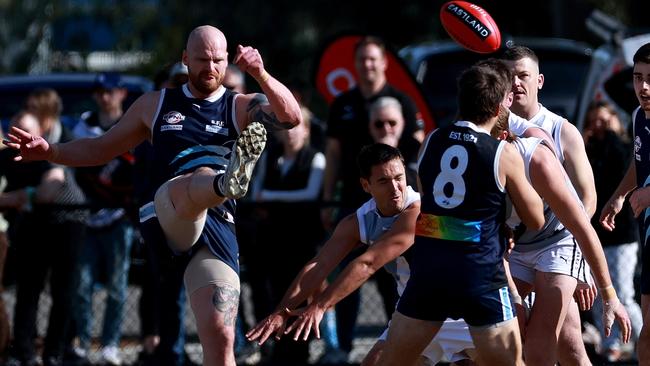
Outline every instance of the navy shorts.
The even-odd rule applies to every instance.
[[[217,209],[213,208],[208,211],[208,216],[202,233],[198,240],[192,247],[191,252],[181,253],[173,253],[178,256],[191,255],[198,250],[201,245],[207,245],[214,256],[231,267],[239,275],[239,255],[237,239],[235,233],[235,225],[227,220]],[[167,239],[153,210],[153,203],[149,203],[140,209],[140,228],[142,235],[147,242],[152,242],[167,243]]]
[[[410,280],[398,303],[397,310],[401,314],[416,319],[441,322],[448,318],[457,319],[463,318],[468,325],[475,327],[489,326],[516,318],[516,314],[508,287],[506,286],[478,294],[466,294],[456,291],[452,292],[441,290],[431,292],[430,286],[425,292]]]

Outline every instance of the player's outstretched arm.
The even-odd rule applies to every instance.
[[[505,182],[504,186],[515,208],[518,215],[526,226],[534,230],[541,228],[544,224],[543,203],[538,194],[528,182],[525,175],[524,164],[520,155],[514,147],[506,143],[500,158],[499,167],[499,174],[501,182]]]
[[[100,165],[106,163],[115,157],[133,148],[149,137],[150,126],[144,121],[150,121],[153,116],[153,111],[157,106],[159,92],[152,92],[141,96],[127,111],[117,124],[104,134],[98,137],[77,139],[67,143],[51,144],[41,137],[33,136],[25,131],[12,126],[11,132],[7,135],[8,139],[4,144],[20,152],[15,160],[46,160],[63,165],[74,166],[87,166]]]
[[[608,335],[615,317],[621,326],[624,341],[627,342],[631,333],[631,323],[623,306],[619,301],[613,288],[602,246],[595,231],[591,225],[588,217],[578,200],[569,190],[565,181],[563,169],[559,162],[546,147],[541,146],[536,149],[530,164],[530,175],[533,186],[539,192],[561,222],[574,236],[592,270],[594,277],[602,296],[604,305],[603,316],[603,322]]]
[[[585,208],[585,210],[590,218],[595,214],[597,199],[593,172],[587,156],[582,136],[575,126],[567,121],[564,121],[562,128],[562,134],[561,136],[564,153],[564,167]]]
[[[252,341],[258,340],[258,344],[262,344],[274,333],[278,340],[284,332],[287,320],[291,314],[290,309],[294,309],[304,302],[307,298],[319,290],[323,282],[330,273],[351,250],[359,243],[358,224],[355,214],[351,214],[342,220],[337,226],[333,234],[316,256],[305,265],[290,285],[274,312],[261,321],[246,334],[247,340]]]
[[[319,325],[325,312],[362,285],[378,270],[384,265],[398,257],[413,244],[415,235],[415,226],[420,210],[420,202],[416,201],[403,211],[390,228],[361,255],[349,264],[330,286],[322,293],[306,308],[291,312],[298,317],[287,329],[285,333],[294,332],[293,340],[307,340],[312,328],[318,338],[320,338]]]

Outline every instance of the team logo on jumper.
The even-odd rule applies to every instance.
[[[169,124],[175,124],[184,120],[185,118],[186,117],[179,112],[173,111],[171,111],[167,113],[163,116],[164,123],[165,122]]]
[[[641,150],[642,144],[641,140],[639,136],[636,136],[634,142],[635,159],[638,161],[642,160],[641,159],[639,152]]]

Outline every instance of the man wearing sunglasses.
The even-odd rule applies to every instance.
[[[385,96],[378,99],[370,105],[369,112],[369,120],[368,129],[374,143],[383,143],[398,149],[400,140],[403,134],[405,126],[402,105],[396,98]],[[417,187],[417,151],[412,151],[409,153],[405,153],[404,156],[406,168],[406,176],[407,184],[413,187]]]

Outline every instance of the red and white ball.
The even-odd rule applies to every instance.
[[[471,51],[485,54],[497,51],[501,45],[501,35],[498,26],[488,12],[479,6],[465,1],[449,1],[443,5],[440,11],[440,19],[443,26],[452,39],[464,47]]]

